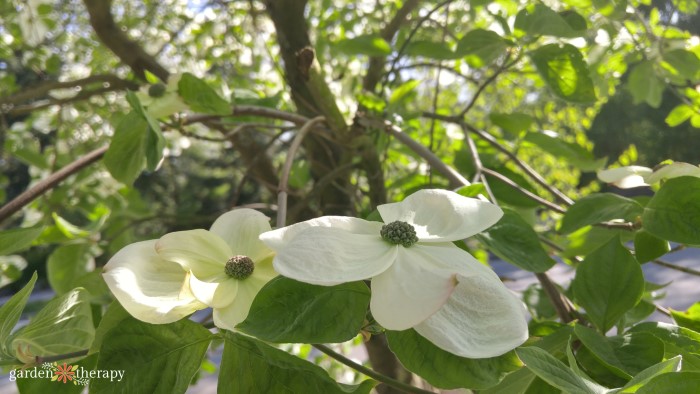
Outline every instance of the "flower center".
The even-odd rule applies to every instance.
[[[382,226],[380,233],[382,238],[389,243],[397,245],[400,244],[405,247],[409,247],[418,241],[414,227],[406,222],[398,221],[393,222]]]
[[[161,97],[165,94],[166,90],[166,86],[165,85],[161,83],[156,83],[158,84],[151,85],[148,90],[148,95],[153,98],[157,98]]]
[[[225,273],[230,277],[240,280],[246,279],[253,273],[254,269],[254,263],[249,257],[241,255],[236,255],[228,260],[225,266]]]

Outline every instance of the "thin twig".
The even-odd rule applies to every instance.
[[[461,112],[459,116],[462,119],[476,103],[481,94],[483,93],[487,86],[494,82],[497,77],[505,70],[517,63],[520,59],[518,58],[513,61],[508,63],[511,53],[509,51],[502,63],[495,72],[480,85],[479,86],[469,102]]]
[[[656,259],[657,260],[652,260],[652,262],[658,265],[675,270],[693,275],[698,276],[700,276],[700,271],[685,267],[676,265],[666,262],[665,261]]]
[[[287,208],[287,204],[288,182],[291,169],[296,152],[300,146],[302,141],[308,132],[312,129],[315,124],[325,121],[325,117],[319,116],[307,121],[302,128],[298,132],[288,150],[286,160],[282,170],[278,188],[278,200],[277,223],[277,228],[285,227]]]
[[[84,168],[97,161],[102,157],[107,150],[107,146],[95,150],[78,159],[50,175],[46,178],[40,181],[32,187],[19,195],[9,202],[0,208],[0,223],[5,220],[38,197],[55,187],[66,178],[78,172]]]
[[[570,301],[556,287],[546,273],[535,273],[535,274],[543,289],[552,303],[558,315],[562,322],[567,323],[580,318]]]
[[[527,197],[556,212],[560,213],[564,213],[567,211],[565,209],[541,197],[536,195],[528,190],[522,187],[513,181],[509,178],[495,171],[491,170],[487,168],[483,168],[482,171],[487,175],[492,176],[500,180],[512,188],[518,191]]]
[[[378,381],[388,385],[410,393],[425,394],[435,394],[434,392],[426,390],[413,386],[407,384],[377,372],[369,368],[363,366],[334,351],[325,345],[319,344],[311,344],[318,350],[341,363]]]

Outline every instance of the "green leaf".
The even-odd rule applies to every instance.
[[[391,48],[388,42],[378,35],[361,35],[354,38],[341,40],[334,45],[340,51],[346,54],[351,55],[385,56],[391,53]]]
[[[320,367],[256,340],[235,333],[224,331],[225,345],[220,370],[225,372],[232,378],[220,378],[218,385],[218,394],[259,393],[307,393],[344,394],[349,393],[368,394],[377,382],[366,380],[358,385],[349,385],[339,384],[329,377],[326,371]]]
[[[679,104],[669,113],[665,120],[668,126],[675,127],[683,123],[696,113],[695,112],[692,107],[691,107],[686,104]]]
[[[644,230],[662,239],[685,244],[700,245],[700,196],[700,178],[687,176],[667,180],[643,210],[642,221]]]
[[[700,60],[695,53],[682,49],[676,49],[671,51],[670,51],[663,54],[663,59],[668,63],[684,78],[693,81],[700,79]]]
[[[684,312],[674,310],[670,309],[671,314],[675,322],[680,326],[692,330],[696,332],[700,332],[700,302],[696,302]]]
[[[575,394],[584,394],[606,393],[607,389],[595,383],[577,375],[567,366],[544,350],[537,347],[532,346],[516,349],[516,353],[529,369],[539,377],[548,383],[568,393]]]
[[[505,203],[515,207],[530,208],[534,208],[539,207],[539,203],[526,196],[513,190],[513,188],[501,180],[490,175],[486,175],[486,178],[492,191],[499,202]],[[537,192],[528,181],[525,177],[505,167],[500,167],[498,168],[493,168],[493,170],[505,176],[514,182],[519,186],[537,195]]]
[[[358,334],[363,325],[370,297],[369,288],[362,282],[354,282],[331,286],[311,285],[280,276],[265,284],[254,300],[246,320],[236,327],[249,334],[269,342],[318,343],[336,343],[350,340]]]
[[[159,122],[145,110],[137,95],[131,91],[127,91],[126,96],[127,100],[134,111],[138,113],[148,124],[148,131],[146,135],[145,153],[147,165],[147,169],[151,171],[155,170],[159,163],[163,155],[163,149],[165,146],[165,139],[162,133]]]
[[[631,199],[610,193],[595,193],[584,197],[574,203],[563,216],[559,230],[562,234],[567,234],[585,226],[616,219],[623,219],[627,221],[633,221],[642,214],[643,208],[640,204]]]
[[[529,115],[521,113],[512,113],[508,114],[502,113],[490,113],[489,118],[493,124],[498,126],[508,133],[517,136],[522,132],[528,130],[529,128],[535,121],[533,117]]]
[[[461,187],[455,191],[457,193],[465,197],[476,197],[479,195],[486,195],[486,189],[483,183],[473,183],[470,185]]]
[[[570,44],[548,44],[530,52],[530,56],[540,74],[554,94],[565,100],[576,103],[590,103],[596,100],[594,85],[587,65],[578,49]]]
[[[635,252],[635,256],[638,262],[642,264],[658,258],[664,255],[670,251],[670,246],[668,241],[659,238],[643,230],[641,230],[636,233],[634,241]]]
[[[47,259],[47,274],[50,285],[55,290],[57,294],[63,294],[76,287],[79,279],[90,271],[94,270],[95,266],[94,260],[89,253],[90,245],[84,243],[65,245],[55,249]]]
[[[547,133],[528,133],[523,140],[536,145],[543,150],[554,156],[567,160],[568,164],[573,166],[583,171],[594,171],[604,167],[607,161],[607,158],[596,159],[591,152],[577,144],[565,141],[555,133],[549,132]]]
[[[700,372],[676,372],[672,373],[667,373],[659,375],[653,378],[645,385],[641,387],[637,391],[638,394],[667,394],[672,392],[674,394],[697,394],[700,386]]]
[[[147,136],[149,132],[147,121],[136,112],[132,111],[121,120],[114,133],[112,140],[103,160],[104,164],[115,179],[130,186],[138,176],[144,167],[146,162],[145,156],[146,152]]]
[[[487,246],[489,250],[501,258],[522,269],[532,272],[545,272],[556,263],[543,248],[536,232],[518,213],[505,207],[503,217],[494,225],[476,237]]]
[[[37,273],[34,272],[29,282],[19,291],[10,298],[5,304],[0,307],[0,358],[10,359],[14,357],[14,352],[8,348],[8,339],[13,329],[19,320],[37,279]]]
[[[506,49],[512,44],[493,31],[480,29],[475,29],[465,34],[458,43],[455,52],[455,57],[462,57],[467,56],[467,62],[474,67],[481,67],[489,64],[497,58],[505,53]]]
[[[408,55],[425,57],[427,58],[439,60],[448,60],[453,59],[456,57],[455,53],[451,51],[449,47],[446,46],[444,42],[439,42],[416,40],[409,43],[404,51]]]
[[[418,80],[410,80],[393,90],[389,99],[389,103],[390,105],[399,103],[407,98],[413,93],[415,89],[420,83]]]
[[[9,255],[13,253],[21,251],[31,246],[32,242],[41,234],[44,229],[44,226],[34,226],[32,227],[11,229],[11,230],[0,231],[0,255]]]
[[[586,33],[587,25],[585,19],[580,15],[572,11],[566,11],[559,14],[543,4],[530,5],[518,12],[516,16],[514,27],[532,36],[538,36],[542,35],[569,38],[579,37]]]
[[[99,351],[102,344],[108,332],[130,316],[130,314],[123,308],[119,302],[115,300],[109,304],[104,314],[103,314],[95,333],[95,338],[89,349],[89,353],[91,354]]]
[[[620,239],[616,237],[586,257],[576,270],[576,275],[571,286],[576,300],[586,310],[588,317],[603,334],[612,328],[625,313],[639,302],[644,291],[644,278],[640,265],[626,248],[621,244]]]
[[[20,394],[33,394],[40,393],[63,394],[82,394],[85,390],[85,386],[78,384],[66,384],[54,381],[50,379],[36,378],[38,379],[25,378],[15,380]],[[77,361],[69,361],[68,366],[74,366],[78,365],[87,371],[93,370],[97,361],[97,354]],[[60,366],[65,360],[58,362]],[[36,368],[40,368],[38,365]]]
[[[107,336],[110,340],[104,341],[100,349],[97,369],[124,370],[123,380],[117,384],[106,379],[96,379],[90,383],[90,393],[161,393],[165,394],[186,392],[190,382],[200,366],[212,337],[211,333],[200,325],[185,319],[169,324],[156,325],[145,323],[130,317],[121,322],[108,332]],[[238,378],[238,374],[232,374],[232,370],[222,369],[227,376]],[[236,380],[226,378],[223,373],[220,380]]]
[[[677,356],[645,369],[635,376],[616,393],[622,394],[625,393],[634,393],[649,382],[653,378],[662,374],[679,371],[682,358],[682,356]]]
[[[178,83],[178,91],[184,102],[194,111],[206,114],[221,115],[230,115],[232,112],[231,104],[219,96],[210,86],[200,79],[189,73],[183,73]]]
[[[499,383],[508,373],[517,369],[522,365],[514,353],[510,352],[498,357],[479,359],[470,359],[454,355],[437,347],[429,341],[421,336],[413,329],[402,331],[387,331],[386,334],[390,349],[397,357],[403,366],[412,372],[417,374],[434,386],[444,389],[466,388],[473,389],[483,389],[491,387]]]
[[[664,342],[665,348],[665,357],[670,358],[679,355],[683,355],[683,370],[689,370],[700,371],[700,334],[689,329],[662,322],[642,322],[631,328],[628,332],[644,332],[652,334]]]
[[[577,324],[574,330],[577,337],[607,368],[618,376],[628,379],[662,360],[664,356],[664,345],[662,341],[648,333],[633,333],[612,337],[606,337],[589,328]]]
[[[628,80],[628,87],[632,95],[634,104],[645,102],[650,106],[657,109],[661,104],[663,92],[665,88],[665,83],[656,75],[652,61],[645,61],[633,67]]]
[[[87,349],[93,341],[95,332],[92,319],[92,313],[89,302],[89,295],[83,288],[78,288],[50,301],[31,319],[30,323],[13,334],[11,338],[12,349],[18,359],[27,362],[28,355],[33,361],[33,356],[46,356],[70,353]]]
[[[523,291],[523,300],[528,308],[528,309],[534,320],[546,320],[555,318],[557,314],[551,301],[542,287],[539,283],[533,283]]]

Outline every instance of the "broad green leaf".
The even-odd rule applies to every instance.
[[[643,230],[641,230],[636,233],[634,241],[635,255],[637,261],[641,264],[645,263],[658,258],[664,255],[670,251],[670,246],[668,241],[659,238]]]
[[[422,377],[432,385],[439,388],[446,389],[466,388],[473,389],[483,389],[491,387],[499,383],[506,374],[517,369],[522,365],[513,351],[497,357],[482,359],[470,359],[454,355],[439,348],[413,330],[413,329],[402,331],[387,331],[386,334],[390,349],[397,357],[403,366]]]
[[[643,208],[639,203],[631,199],[610,193],[594,193],[582,198],[574,203],[563,216],[559,230],[562,234],[568,234],[585,226],[616,219],[623,219],[627,221],[633,221],[642,214]]]
[[[546,382],[568,393],[575,394],[594,394],[607,392],[606,388],[577,375],[567,366],[544,350],[533,346],[516,349],[516,353],[531,371]]]
[[[351,339],[359,333],[364,321],[370,297],[369,288],[362,282],[354,282],[333,286],[311,285],[280,276],[267,283],[260,291],[254,300],[246,320],[237,326],[240,330],[264,340],[272,342],[317,343],[343,342]]]
[[[639,388],[636,393],[641,394],[666,394],[670,393],[677,394],[697,394],[700,387],[700,372],[673,372],[659,375],[649,380],[647,384]]]
[[[69,292],[50,301],[33,317],[28,325],[15,332],[11,337],[12,350],[17,358],[26,362],[32,362],[35,356],[48,356],[69,353],[87,349],[93,341],[95,332],[92,319],[92,313],[89,301],[89,295],[84,289],[79,288]]]
[[[456,56],[454,52],[442,42],[437,42],[420,40],[416,40],[409,43],[404,51],[408,55],[425,57],[427,58],[439,60],[447,60],[454,59]]]
[[[671,51],[670,51],[663,54],[663,59],[673,67],[678,72],[680,76],[691,81],[691,82],[700,79],[700,60],[695,53],[682,49],[676,49]]]
[[[523,140],[536,145],[543,150],[556,157],[563,158],[571,165],[583,171],[594,171],[604,167],[607,161],[607,158],[596,159],[591,152],[577,144],[565,141],[558,135],[549,131],[548,133],[528,133]]]
[[[539,207],[539,203],[526,196],[525,196],[518,192],[513,190],[513,188],[499,179],[486,174],[486,178],[492,191],[499,202],[505,203],[515,207],[530,208],[534,208]],[[514,182],[519,186],[537,195],[537,192],[525,177],[505,167],[501,167],[499,168],[493,168],[493,170],[505,176]]]
[[[696,332],[700,332],[700,302],[696,302],[684,312],[670,309],[671,314],[675,322],[680,326],[692,330]]]
[[[345,39],[340,41],[335,44],[335,47],[342,52],[349,55],[385,56],[391,53],[391,48],[389,43],[378,35],[363,35],[350,39]]]
[[[226,331],[223,333],[225,342],[220,371],[226,371],[226,377],[219,377],[218,394],[259,393],[309,393],[342,394],[351,393],[368,394],[377,382],[366,380],[358,385],[346,385],[337,383],[320,367],[257,340],[234,333]]]
[[[653,378],[662,374],[679,371],[682,358],[682,356],[677,356],[645,369],[635,376],[617,392],[621,394],[634,393],[649,382]]]
[[[396,104],[401,102],[407,98],[413,93],[415,89],[421,82],[417,80],[410,80],[393,90],[389,99],[389,104],[391,105]]]
[[[665,121],[669,127],[675,127],[683,123],[696,113],[695,112],[694,109],[686,104],[679,104],[668,114]]]
[[[510,209],[505,208],[503,217],[494,225],[476,237],[487,246],[489,250],[501,258],[522,269],[532,272],[545,272],[556,263],[543,248],[536,232],[518,213]]]
[[[20,394],[33,394],[40,393],[63,394],[80,394],[84,392],[86,387],[80,384],[72,384],[59,382],[41,378],[34,379],[30,378],[16,379],[16,382]],[[97,355],[93,355],[88,357],[83,358],[78,361],[63,360],[57,363],[60,365],[67,361],[67,366],[78,366],[87,371],[94,370],[97,360]],[[99,379],[95,377],[93,380]],[[115,380],[114,384],[118,384]],[[36,368],[40,368],[38,365]]]
[[[137,112],[132,111],[121,120],[114,133],[112,140],[103,160],[105,165],[114,178],[123,183],[131,185],[138,176],[144,167],[146,162],[145,153],[146,155],[147,134],[149,133],[147,122]]]
[[[612,337],[606,337],[585,326],[577,325],[575,329],[575,334],[588,349],[609,369],[618,376],[628,379],[662,360],[664,356],[664,346],[661,340],[648,333],[633,333]]]
[[[485,187],[483,183],[473,183],[470,185],[461,187],[455,191],[457,193],[465,197],[476,197],[479,195],[486,195],[486,191]]]
[[[660,106],[662,99],[662,95],[666,85],[656,74],[654,68],[654,64],[650,61],[645,61],[633,67],[628,80],[628,87],[632,95],[634,104],[645,102],[651,107],[656,108]]]
[[[511,43],[493,31],[480,29],[475,29],[465,34],[458,43],[455,53],[456,57],[467,57],[467,62],[474,67],[481,67],[489,64],[504,53]]]
[[[700,196],[700,178],[685,176],[667,180],[645,208],[642,217],[643,229],[662,239],[685,244],[700,245]]]
[[[206,83],[200,79],[189,73],[183,73],[178,83],[178,92],[184,101],[193,111],[207,114],[220,115],[230,115],[232,112],[231,104],[222,98]]]
[[[72,244],[61,246],[53,251],[47,260],[47,274],[50,285],[55,290],[57,294],[62,294],[67,292],[76,287],[79,279],[90,271],[94,270],[95,266],[94,260],[89,252],[90,245],[85,243],[80,244]]]
[[[576,275],[571,286],[576,300],[586,311],[588,317],[603,334],[612,328],[625,313],[639,302],[644,291],[644,278],[640,265],[631,254],[621,243],[619,238],[614,238],[600,248],[588,255],[576,270]]]
[[[186,319],[170,324],[155,325],[142,322],[132,318],[128,318],[122,321],[107,333],[108,340],[103,342],[99,354],[97,369],[124,370],[124,379],[118,384],[102,379],[95,379],[90,385],[90,393],[160,393],[167,394],[185,393],[193,377],[199,368],[213,335],[200,325]],[[223,369],[221,380],[227,380],[226,377],[239,377],[230,370]]]
[[[597,249],[614,238],[619,237],[624,242],[632,241],[634,237],[634,233],[630,231],[618,229],[612,229],[595,226],[586,226],[566,236],[567,241],[566,248],[563,255],[569,257],[586,255]]]
[[[546,35],[550,36],[570,38],[581,36],[586,32],[587,25],[585,19],[573,11],[569,11],[559,14],[543,4],[534,4],[520,10],[516,16],[514,27],[532,36]]]
[[[535,121],[533,117],[529,115],[521,113],[512,113],[508,114],[504,113],[490,113],[489,118],[493,124],[498,126],[508,133],[517,136],[522,132],[528,130],[529,128]]]
[[[33,226],[35,227],[19,228],[8,230],[0,231],[0,255],[9,255],[13,253],[21,251],[29,247],[36,238],[38,238],[44,229],[44,226]]]
[[[0,307],[0,358],[9,359],[14,357],[14,352],[8,348],[8,339],[12,331],[19,320],[37,279],[37,273],[34,272],[29,282],[19,291],[10,298],[5,304]]]
[[[90,235],[90,231],[81,228],[73,224],[60,216],[54,211],[51,215],[57,228],[66,238],[71,239],[78,238],[82,238],[86,237]]]
[[[665,357],[670,358],[674,357],[680,354],[683,356],[682,369],[692,371],[700,371],[700,334],[692,330],[666,323],[660,322],[642,322],[631,328],[628,332],[644,332],[652,334],[664,342],[665,348]]]
[[[588,66],[577,48],[569,44],[548,44],[531,52],[530,56],[540,74],[554,94],[568,101],[576,103],[589,103],[596,100],[595,90]]]
[[[91,354],[99,351],[102,344],[109,331],[121,323],[121,322],[130,317],[129,313],[123,308],[119,302],[114,300],[107,308],[100,321],[95,333],[95,338],[89,349],[89,353]]]

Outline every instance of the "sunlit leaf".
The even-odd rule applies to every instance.
[[[596,100],[594,85],[587,65],[578,49],[570,44],[548,44],[530,52],[530,56],[540,74],[554,94],[568,101],[579,103],[588,103]]]

